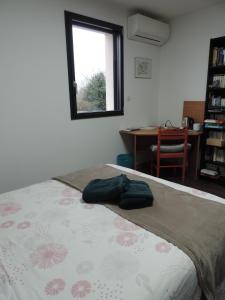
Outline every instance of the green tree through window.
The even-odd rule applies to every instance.
[[[101,111],[105,111],[106,109],[106,87],[105,76],[102,71],[98,73],[94,74],[89,80],[85,88],[84,89],[84,99],[86,99],[91,105],[93,109],[94,110]]]

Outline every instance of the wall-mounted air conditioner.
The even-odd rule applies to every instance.
[[[128,18],[128,38],[142,42],[148,43],[160,46],[164,44],[168,40],[170,32],[169,24],[144,16],[140,14],[136,14],[129,17]]]

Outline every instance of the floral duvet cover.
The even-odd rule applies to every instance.
[[[84,203],[80,192],[52,179],[45,182],[0,195],[0,300],[38,300],[57,299],[68,300],[73,299],[96,300],[178,300],[200,299],[201,295],[196,276],[195,268],[189,257],[176,247],[155,235],[118,216],[104,206]],[[192,189],[120,167],[114,167],[156,180],[173,187],[215,201],[225,203],[224,199]],[[218,300],[225,299],[225,283],[218,290]]]

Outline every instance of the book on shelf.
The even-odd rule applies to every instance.
[[[222,96],[215,95],[211,95],[210,93],[209,97],[209,101],[208,106],[209,110],[212,109],[221,109],[221,110],[225,109],[225,98],[220,97]]]
[[[224,149],[225,143],[225,132],[219,131],[220,132],[216,131],[210,130],[206,141],[206,145],[211,146],[213,146],[213,148],[211,147],[207,148],[205,152],[205,160],[215,162],[220,162],[225,163],[225,147]]]
[[[221,98],[221,107],[224,107],[225,109],[225,98]]]
[[[212,176],[218,176],[218,172],[215,170],[205,169],[201,169],[200,172],[202,175],[206,175],[214,177]]]
[[[222,47],[218,49],[218,65],[224,65],[224,50],[223,52],[224,48],[223,49]]]
[[[216,125],[216,122],[217,124],[216,119],[206,119],[205,118],[204,123],[215,123]]]
[[[204,159],[207,161],[212,161],[213,157],[213,153],[212,148],[206,148],[205,151],[204,155]]]
[[[225,145],[225,139],[212,138],[209,137],[208,139],[207,137],[206,144],[210,146],[220,147],[224,147]]]
[[[223,47],[215,47],[213,48],[212,61],[212,66],[218,66],[225,65],[225,48]]]
[[[209,133],[208,137],[211,138],[224,140],[225,138],[225,132],[219,131],[215,131],[211,130],[213,131],[209,131]]]
[[[212,108],[208,109],[209,114],[210,113],[214,113],[212,114],[217,113],[221,113],[225,112],[225,108]]]
[[[213,150],[213,161],[216,162],[220,162],[225,163],[225,151],[224,149],[220,149],[216,148]]]
[[[225,123],[225,121],[223,117],[224,116],[220,117],[220,116],[219,114],[217,119],[206,119],[204,120],[205,126],[206,128],[210,128],[210,127],[214,128],[221,127],[223,128]]]
[[[211,88],[225,88],[225,75],[223,74],[217,74],[219,75],[214,75],[212,79],[212,84],[208,86]]]
[[[221,106],[221,96],[215,96],[213,95],[211,99],[211,106],[216,107],[214,106],[219,107]]]
[[[206,119],[205,118],[204,123],[209,123],[207,124],[211,123],[209,124],[223,125],[225,122],[225,121],[222,117],[221,119],[219,118],[217,119]]]
[[[225,167],[220,167],[219,172],[220,170],[220,176],[225,177]]]
[[[214,47],[213,50],[212,61],[212,65],[215,66],[217,65],[217,61],[218,51],[218,47]]]
[[[211,123],[205,123],[205,128],[217,129],[221,129],[221,130],[225,128],[224,125],[220,125]]]

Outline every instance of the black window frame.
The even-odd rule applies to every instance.
[[[85,16],[64,10],[65,22],[66,39],[67,57],[68,71],[69,89],[70,98],[71,120],[77,119],[90,118],[124,115],[124,82],[123,59],[123,27],[119,25],[114,24],[97,19]],[[88,112],[80,113],[77,111],[76,86],[75,79],[74,56],[73,45],[72,26],[77,25],[85,28],[94,29],[102,32],[111,33],[113,37],[113,69],[114,102],[114,110],[110,111],[96,112]]]

